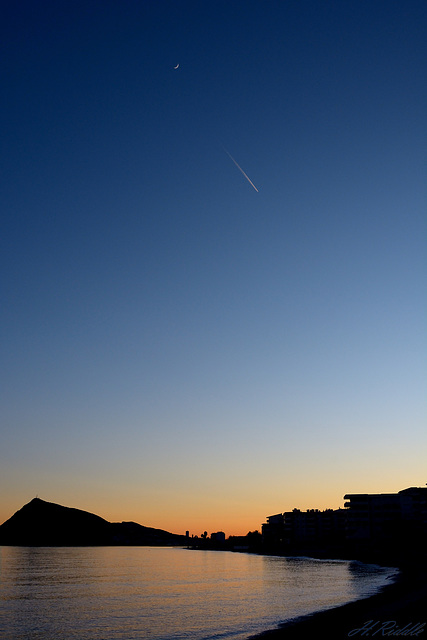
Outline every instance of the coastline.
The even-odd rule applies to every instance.
[[[400,572],[392,582],[373,595],[330,609],[321,611],[281,624],[277,629],[269,630],[254,636],[250,636],[247,640],[291,640],[312,637],[323,637],[329,640],[340,640],[350,637],[390,637],[397,636],[427,638],[427,567],[424,563],[419,566],[400,568]]]

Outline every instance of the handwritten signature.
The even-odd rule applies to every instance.
[[[418,637],[424,630],[426,623],[409,623],[403,627],[399,627],[396,621],[389,621],[383,622],[379,621],[369,620],[362,627],[351,630],[348,634],[349,637],[358,636],[373,637],[377,635],[384,637],[396,637],[400,636],[407,637]]]

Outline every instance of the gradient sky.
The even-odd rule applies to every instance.
[[[0,523],[34,497],[88,510],[113,521],[130,520],[180,533],[224,530],[228,536],[259,528],[267,515],[295,508],[341,508],[345,492],[390,492],[427,483],[426,324],[427,5],[424,0],[275,1],[51,0],[2,2],[0,17],[1,43],[1,372]],[[224,150],[228,151],[257,187],[257,194]]]

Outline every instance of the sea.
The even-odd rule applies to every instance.
[[[300,557],[290,558],[218,551],[163,547],[5,547],[0,547],[0,639],[16,640],[247,640],[250,636],[278,626],[281,622],[366,597],[380,590],[396,573],[395,569],[349,561],[308,559]]]

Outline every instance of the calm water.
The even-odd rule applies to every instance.
[[[260,556],[227,552],[199,551],[171,548],[134,547],[60,548],[0,547],[0,637],[12,640],[242,640],[253,634],[274,627],[281,621],[368,595],[379,589],[393,571],[369,565],[338,561],[321,561]]]

